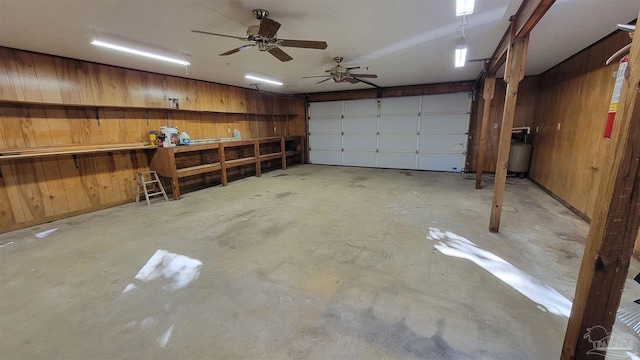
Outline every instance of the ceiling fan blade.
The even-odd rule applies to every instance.
[[[319,84],[325,82],[332,79],[331,78],[330,76],[329,78],[322,80],[316,83],[317,84]]]
[[[359,81],[372,86],[376,88],[380,89],[382,88],[377,85],[373,83],[366,80],[360,79],[359,80]]]
[[[311,76],[301,77],[304,78],[314,78],[325,77],[329,78],[332,76],[328,75],[323,75],[321,76]]]
[[[348,77],[344,79],[346,81],[350,83],[355,84],[359,82],[361,80],[352,77]]]
[[[238,52],[242,51],[255,46],[255,44],[248,44],[228,51],[220,54],[219,56],[225,56],[237,53]]]
[[[258,34],[259,35],[265,38],[271,38],[275,37],[276,34],[281,25],[281,24],[277,22],[266,17],[265,17],[261,20],[259,29]]]
[[[377,78],[377,75],[373,74],[359,74],[351,73],[351,76],[359,78]]]
[[[222,34],[209,32],[197,30],[191,30],[191,32],[217,36],[230,38],[237,39],[241,40],[248,41],[248,39],[244,37],[240,37]]]
[[[326,49],[328,44],[324,41],[320,41],[298,40],[289,40],[283,39],[278,42],[279,45],[287,47],[307,48],[314,49]]]
[[[356,66],[354,67],[348,67],[345,69],[350,70],[360,69],[360,66]]]
[[[282,62],[286,62],[291,60],[294,59],[285,52],[279,48],[274,46],[274,47],[269,48],[267,51]]]

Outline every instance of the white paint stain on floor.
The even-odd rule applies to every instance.
[[[522,271],[503,259],[488,251],[482,249],[469,240],[456,234],[430,227],[430,233],[426,239],[439,241],[434,247],[445,255],[470,260],[513,288],[531,300],[538,304],[540,309],[544,311],[548,311],[554,314],[569,317],[572,304],[571,301],[566,298],[549,286],[544,284],[537,279]]]
[[[135,277],[135,279],[145,282],[148,282],[163,277],[171,280],[170,284],[164,286],[163,289],[173,291],[185,287],[198,278],[202,264],[200,260],[190,258],[186,256],[172,253],[165,250],[157,250],[156,252],[139,271]]]
[[[168,329],[158,340],[158,342],[161,348],[164,348],[170,339],[171,338],[174,326],[175,325],[171,325]]]
[[[53,228],[55,229],[52,229],[40,232],[35,234],[36,237],[38,238],[42,238],[46,237],[52,233],[58,230],[58,228]]]
[[[121,295],[121,296],[127,293],[136,289],[137,289],[137,286],[135,284],[131,283],[129,283],[122,292]]]
[[[191,283],[198,279],[202,262],[198,260],[183,255],[172,253],[166,250],[157,250],[139,271],[135,276],[136,280],[147,283],[157,279],[163,278],[169,280],[166,282],[163,281],[150,285],[151,289],[163,284],[162,289],[172,292],[186,287]],[[153,329],[162,326],[162,323],[172,322],[166,321],[165,314],[159,315],[156,317],[152,316],[148,316],[140,321],[132,320],[123,326],[128,331],[133,331],[137,329],[143,332],[148,332]],[[145,292],[149,287],[141,284],[135,285],[135,281],[127,285],[121,293],[119,299],[123,301],[126,299],[132,300],[137,297],[139,299],[147,296]],[[172,337],[175,324],[171,324],[165,332],[160,337],[156,339],[157,344],[162,348],[166,346]],[[164,312],[172,312],[171,302],[167,302],[164,308]],[[169,315],[170,318],[175,316]]]

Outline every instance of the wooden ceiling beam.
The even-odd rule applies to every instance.
[[[487,75],[495,75],[498,70],[506,61],[508,49],[516,38],[525,38],[545,14],[556,0],[524,0],[517,12],[510,18],[511,24],[504,34],[492,56],[488,63],[487,70]]]

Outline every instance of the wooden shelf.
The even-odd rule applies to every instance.
[[[221,164],[218,162],[210,164],[206,164],[185,168],[177,169],[176,172],[178,177],[185,177],[195,175],[221,170]]]
[[[300,136],[289,136],[287,137],[275,137],[239,140],[228,140],[194,145],[157,148],[150,163],[150,169],[156,171],[161,176],[171,178],[171,183],[174,199],[179,199],[180,193],[179,178],[207,173],[216,171],[220,171],[220,178],[223,186],[227,186],[227,169],[254,164],[256,176],[261,176],[262,166],[261,161],[282,159],[282,169],[286,169],[287,157],[303,153],[299,151],[285,151],[285,145],[294,145],[303,150],[304,138]],[[260,144],[278,144],[264,147],[265,154],[260,154]],[[211,160],[219,159],[219,161],[206,164],[207,158]],[[181,164],[198,164],[180,168]],[[177,158],[176,154],[181,154]],[[230,160],[225,159],[230,156]]]
[[[0,104],[27,105],[49,106],[56,107],[72,107],[76,108],[103,109],[128,110],[134,110],[145,111],[143,110],[154,111],[181,112],[210,113],[215,114],[232,114],[247,115],[270,116],[297,116],[297,114],[279,114],[257,113],[226,111],[220,111],[197,109],[173,109],[166,107],[131,106],[111,105],[89,105],[85,104],[61,103],[39,102],[27,101],[17,101],[0,99]]]
[[[268,138],[262,138],[258,139],[258,140],[260,144],[273,143],[277,143],[282,141],[282,138],[280,137],[272,137]]]
[[[172,148],[174,153],[188,152],[204,150],[215,149],[219,148],[219,143],[217,142],[213,142],[209,143],[200,144],[192,145],[184,145],[172,147],[169,148]]]
[[[128,144],[103,144],[89,145],[57,146],[29,148],[4,149],[0,150],[0,160],[5,160],[53,156],[70,155],[87,153],[108,152],[134,150],[156,149],[156,146],[146,145],[143,143],[132,143]]]
[[[252,164],[256,163],[256,158],[254,157],[250,157],[252,158],[245,158],[225,161],[225,167],[228,168],[236,167],[246,165]]]
[[[260,160],[263,161],[278,159],[281,159],[282,157],[282,153],[280,152],[278,153],[272,153],[268,154],[260,155]]]

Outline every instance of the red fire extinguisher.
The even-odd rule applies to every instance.
[[[617,110],[620,94],[625,77],[625,73],[627,68],[628,62],[628,55],[622,58],[619,62],[619,66],[616,77],[616,80],[607,117],[604,130],[604,138],[609,139],[611,136],[612,131],[615,117]]]

